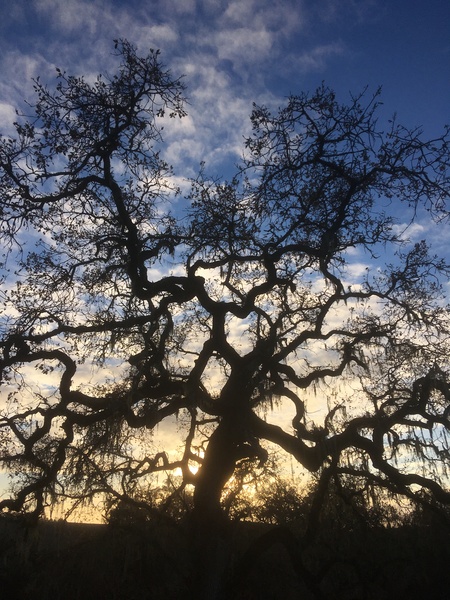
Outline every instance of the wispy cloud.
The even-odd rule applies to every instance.
[[[243,135],[248,129],[252,101],[274,103],[275,94],[268,88],[268,78],[279,69],[286,77],[290,71],[304,73],[323,69],[329,60],[343,52],[343,46],[338,42],[318,45],[292,56],[285,50],[289,40],[298,39],[308,23],[308,3],[291,0],[280,0],[276,2],[249,0],[232,1],[220,0],[157,0],[148,4],[131,0],[126,7],[101,0],[68,0],[62,3],[57,0],[31,0],[28,18],[36,18],[37,26],[48,30],[48,35],[31,36],[27,46],[4,53],[0,65],[5,76],[1,78],[0,99],[12,106],[19,104],[24,95],[30,99],[30,79],[41,73],[42,79],[49,80],[54,76],[54,67],[58,66],[72,73],[92,77],[100,71],[113,71],[112,39],[126,37],[138,46],[139,52],[144,53],[151,47],[162,49],[162,61],[170,66],[175,76],[185,75],[190,103],[188,107],[189,117],[184,123],[168,124],[165,129],[167,144],[166,157],[177,169],[191,176],[202,159],[221,172],[225,163],[233,164],[241,153]]]
[[[345,47],[342,42],[333,42],[333,43],[317,46],[299,55],[296,59],[295,63],[301,72],[322,71],[325,67],[330,59],[343,55],[346,52]]]
[[[10,104],[4,102],[0,102],[0,123],[2,124],[0,132],[0,135],[14,135],[14,129],[12,126],[12,124],[16,118],[15,108]]]
[[[423,239],[426,234],[427,227],[419,222],[412,223],[401,223],[393,225],[392,230],[399,238],[405,242],[413,242],[418,240]]]

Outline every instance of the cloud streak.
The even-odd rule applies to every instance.
[[[304,73],[323,69],[329,60],[343,52],[340,42],[313,44],[293,57],[285,50],[293,38],[302,34],[308,20],[308,9],[305,3],[283,0],[277,2],[246,0],[230,2],[220,0],[174,1],[143,3],[132,1],[125,6],[103,1],[69,0],[64,3],[54,0],[33,0],[27,6],[15,3],[16,10],[10,14],[10,22],[31,31],[26,43],[4,42],[1,62],[0,101],[9,106],[19,106],[25,96],[30,101],[32,78],[38,75],[47,80],[54,76],[54,67],[58,66],[72,73],[92,77],[99,72],[113,70],[112,39],[120,37],[129,38],[143,54],[151,47],[162,49],[163,61],[171,67],[175,75],[185,75],[190,103],[188,108],[190,117],[185,123],[167,129],[167,159],[174,163],[177,171],[183,171],[192,176],[204,158],[221,175],[226,169],[225,164],[233,164],[241,153],[243,133],[248,129],[252,101],[275,103],[277,95],[268,82],[278,68],[287,76],[293,71]],[[10,120],[11,112],[9,108],[4,120]]]

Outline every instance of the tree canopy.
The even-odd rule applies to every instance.
[[[443,287],[450,269],[423,241],[409,243],[400,225],[424,209],[445,227],[449,195],[449,130],[433,141],[393,120],[379,124],[380,93],[364,92],[341,104],[328,87],[290,97],[278,111],[254,104],[249,135],[233,179],[211,179],[204,165],[188,191],[178,189],[172,169],[164,159],[163,128],[167,121],[185,116],[184,83],[165,69],[156,50],[143,57],[126,41],[117,41],[118,73],[91,80],[58,71],[54,90],[35,80],[36,100],[16,122],[16,137],[0,138],[0,213],[4,263],[0,326],[1,371],[0,462],[13,477],[12,493],[0,499],[0,510],[40,512],[57,498],[86,499],[100,493],[119,498],[138,498],[159,471],[182,473],[181,486],[194,485],[194,512],[204,523],[220,519],[224,488],[241,465],[262,466],[277,446],[325,483],[331,476],[413,499],[429,494],[439,503],[450,504],[447,475],[450,398],[448,362],[449,315]],[[152,432],[165,422],[177,423],[181,451],[152,451]],[[291,417],[283,426],[271,417],[274,404]],[[358,272],[355,257],[370,267]]]

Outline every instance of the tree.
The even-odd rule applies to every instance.
[[[0,420],[0,456],[3,466],[15,475],[13,495],[0,501],[1,510],[41,512],[56,497],[87,499],[100,492],[122,499],[135,495],[157,471],[179,470],[184,485],[194,485],[193,524],[204,531],[220,531],[224,522],[221,500],[223,489],[241,463],[263,464],[273,444],[289,454],[307,471],[319,473],[323,487],[332,476],[366,481],[368,485],[413,498],[423,489],[444,505],[450,502],[446,473],[449,457],[448,314],[441,285],[450,270],[444,261],[430,253],[426,243],[407,244],[394,216],[426,208],[432,217],[444,220],[449,193],[449,130],[436,140],[424,140],[421,130],[404,128],[393,118],[385,132],[378,124],[379,92],[351,97],[348,104],[341,104],[327,87],[293,97],[276,113],[255,105],[251,118],[253,128],[235,177],[230,181],[211,181],[202,169],[184,204],[177,199],[171,168],[162,158],[162,129],[168,117],[184,117],[183,84],[161,66],[158,51],[141,58],[127,41],[118,41],[115,49],[122,62],[115,76],[100,76],[92,83],[59,70],[54,92],[36,79],[34,116],[18,118],[16,139],[3,136],[0,148],[2,237],[5,247],[3,314],[1,322],[1,381],[7,397]],[[179,418],[184,449],[175,460],[166,452],[151,453],[150,434],[161,422]],[[276,401],[292,413],[292,425],[284,428],[270,421],[270,408]],[[352,276],[352,256],[357,252],[374,265],[361,276]],[[12,260],[16,261],[14,273],[5,271]]]

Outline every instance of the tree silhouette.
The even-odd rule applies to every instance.
[[[0,501],[1,510],[40,512],[57,497],[83,500],[101,492],[120,499],[134,496],[158,471],[181,471],[184,485],[194,485],[193,524],[204,531],[220,530],[225,517],[220,503],[225,486],[241,463],[263,465],[273,444],[288,453],[307,471],[361,481],[413,499],[423,489],[443,505],[450,503],[445,469],[449,459],[448,313],[440,286],[449,269],[444,261],[429,253],[427,243],[406,244],[394,216],[413,215],[424,207],[437,220],[445,216],[448,198],[448,129],[440,139],[425,141],[420,130],[404,128],[393,118],[385,131],[378,124],[379,92],[370,97],[366,92],[341,105],[327,87],[289,98],[278,112],[254,105],[251,132],[235,177],[229,181],[212,181],[202,169],[184,203],[179,198],[170,166],[163,160],[162,129],[168,118],[184,117],[183,84],[162,67],[157,51],[141,58],[127,41],[116,42],[116,53],[122,62],[115,76],[100,76],[93,82],[58,71],[55,90],[35,80],[36,99],[31,117],[19,116],[15,139],[4,136],[0,142],[2,235],[5,251],[1,328],[1,378],[5,393],[0,421],[0,458],[4,467],[15,476],[12,495]],[[177,459],[167,452],[151,453],[150,434],[163,421],[179,419],[182,450]],[[274,401],[292,414],[292,424],[284,428],[270,419]],[[358,276],[351,274],[355,253],[374,266]],[[5,270],[15,260],[14,273]]]

